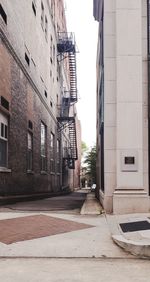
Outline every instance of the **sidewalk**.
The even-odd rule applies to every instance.
[[[150,257],[150,230],[140,230],[129,232],[124,232],[121,228],[120,224],[125,223],[132,223],[144,221],[146,224],[150,224],[150,214],[111,215],[105,214],[99,202],[95,197],[94,193],[89,192],[79,213],[72,213],[60,210],[48,211],[47,209],[49,201],[45,199],[40,206],[47,205],[46,208],[40,211],[35,210],[35,208],[32,202],[28,204],[30,209],[30,211],[23,205],[24,210],[20,210],[20,206],[16,205],[16,210],[8,207],[4,207],[0,209],[0,227],[1,231],[0,238],[0,257],[37,257],[41,258],[45,257],[52,258],[119,258],[132,258],[134,254],[139,257]]]
[[[42,212],[16,210],[16,211],[3,208],[0,213],[0,224],[4,224],[0,228],[5,231],[5,233],[1,232],[0,237],[0,257],[7,258],[15,258],[19,257],[26,258],[98,258],[131,258],[132,256],[126,253],[113,242],[105,214],[100,214],[101,208],[98,201],[94,197],[94,193],[87,194],[87,199],[83,205],[82,211],[84,210],[86,214],[63,213],[63,211],[58,212],[40,211]],[[99,214],[93,214],[95,207]]]
[[[99,215],[101,214],[103,210],[99,202],[95,197],[95,194],[93,193],[88,193],[85,201],[81,209],[80,214],[83,215],[92,215],[96,214],[94,215]]]

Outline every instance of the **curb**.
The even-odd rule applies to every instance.
[[[100,205],[99,201],[96,199],[94,194],[90,193],[88,193],[86,197],[86,200],[84,202],[80,212],[81,215],[100,215],[102,212],[102,207]]]
[[[143,241],[145,242],[139,241],[135,241],[126,239],[123,235],[112,235],[112,238],[115,243],[126,251],[131,253],[132,254],[142,258],[150,258],[150,241]]]

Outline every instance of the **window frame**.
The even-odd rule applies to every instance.
[[[33,170],[33,133],[29,130],[28,129],[27,136],[27,172],[32,172]],[[31,148],[29,148],[29,137],[28,139],[29,135],[31,138]],[[30,159],[31,156],[31,161]]]
[[[41,132],[40,130],[41,136],[40,150],[41,162],[41,170],[42,172],[46,172],[47,170],[47,128],[45,124],[41,121]],[[44,154],[42,151],[43,147],[42,149],[42,145],[44,145]],[[42,144],[42,138],[44,138],[44,142]],[[42,130],[44,130],[43,137],[42,134]]]
[[[8,167],[8,117],[2,113],[0,111],[0,140],[4,140],[2,141],[6,142],[6,151],[5,160],[5,164],[1,164],[0,162],[0,169],[7,169]],[[2,124],[3,126],[3,135],[5,136],[2,136]]]
[[[50,171],[51,173],[55,173],[55,135],[52,131],[50,137]]]

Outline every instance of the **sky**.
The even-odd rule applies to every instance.
[[[75,32],[76,43],[79,51],[77,54],[77,76],[78,94],[79,100],[77,104],[77,108],[78,116],[81,122],[82,134],[82,140],[90,147],[96,143],[96,53],[97,47],[98,29],[98,25],[95,21],[93,17],[93,0],[65,0],[66,6],[67,27],[69,32]]]

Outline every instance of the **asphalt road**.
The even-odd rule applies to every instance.
[[[62,211],[64,212],[79,213],[82,206],[86,197],[87,191],[85,190],[80,190],[64,196],[63,196],[48,198],[40,200],[29,201],[25,202],[20,202],[13,204],[4,205],[4,206],[0,208],[0,211],[5,211],[3,210],[8,209],[17,211],[43,211],[58,212]]]

